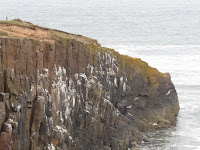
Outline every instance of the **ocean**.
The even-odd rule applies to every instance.
[[[151,142],[149,143],[142,143],[139,147],[143,150],[200,150],[200,1],[198,0],[110,0],[36,0],[1,0],[0,7],[0,20],[5,20],[6,16],[10,19],[19,18],[39,25],[62,30],[73,33],[84,35],[98,40],[101,45],[106,47],[113,48],[123,54],[129,55],[133,57],[138,57],[147,62],[151,66],[156,68],[162,72],[169,72],[177,90],[180,104],[180,112],[177,118],[177,126],[171,128],[166,130],[162,130],[147,134]]]

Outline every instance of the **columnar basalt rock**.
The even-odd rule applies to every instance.
[[[169,127],[175,124],[175,119],[178,113],[179,109],[178,99],[176,91],[169,74],[163,74],[152,68],[145,62],[139,59],[121,55],[113,50],[101,47],[96,40],[55,30],[53,30],[27,24],[16,24],[2,22],[0,26],[0,38],[0,127],[1,131],[0,136],[0,150],[11,149],[16,149],[24,150],[28,149],[37,150],[43,149],[84,150],[93,149],[116,150],[123,150],[136,147],[137,143],[149,140],[145,137],[143,132]],[[33,32],[34,34],[28,35]]]

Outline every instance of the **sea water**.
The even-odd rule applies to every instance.
[[[62,30],[73,33],[80,34],[97,39],[103,46],[113,48],[123,54],[129,55],[133,57],[138,57],[148,62],[150,66],[157,68],[160,72],[169,72],[177,90],[180,104],[180,112],[177,118],[177,126],[164,130],[149,133],[150,143],[144,143],[139,147],[144,150],[196,150],[200,149],[200,1],[198,0],[0,0],[0,20],[7,18],[9,19],[20,18],[24,20],[32,22],[39,25]]]

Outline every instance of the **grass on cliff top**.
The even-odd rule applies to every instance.
[[[9,20],[11,21],[0,20],[0,24],[5,24],[14,25],[16,26],[28,28],[34,30],[37,28],[48,31],[50,31],[52,39],[60,41],[62,41],[62,43],[66,43],[64,41],[67,39],[76,39],[76,40],[88,43],[98,43],[97,40],[87,37],[81,35],[73,34],[66,32],[54,29],[49,29],[51,28],[44,27],[37,25],[33,24],[30,22],[24,21],[18,18],[17,19]]]
[[[13,19],[15,20],[7,21],[0,21],[0,24],[8,24],[27,28],[35,30],[37,28],[48,31],[50,31],[51,37],[54,40],[60,42],[58,43],[66,44],[68,39],[69,40],[74,39],[81,42],[89,44],[89,48],[90,54],[94,56],[93,63],[94,66],[98,66],[98,60],[96,57],[99,51],[101,53],[106,52],[110,53],[112,57],[113,57],[118,61],[121,72],[121,73],[125,74],[130,78],[132,78],[132,74],[137,73],[142,73],[143,76],[146,81],[150,81],[152,85],[153,84],[156,84],[157,86],[157,82],[155,76],[163,76],[162,72],[161,74],[157,69],[151,67],[145,62],[138,58],[134,58],[126,55],[122,55],[113,49],[106,48],[101,46],[96,40],[80,35],[73,34],[62,31],[56,30],[57,29],[52,29],[35,25],[29,22],[23,21],[20,19]]]
[[[0,23],[3,24],[7,24],[16,25],[29,28],[32,29],[34,29],[36,27],[40,27],[40,26],[32,24],[31,22],[24,21],[18,18],[17,19],[9,20],[11,21],[0,20]],[[42,27],[40,28],[47,29],[49,28]]]

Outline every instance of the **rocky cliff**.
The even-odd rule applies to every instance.
[[[157,69],[151,67],[145,62],[140,59],[121,55],[114,50],[103,47],[95,40],[79,35],[70,34],[65,32],[39,27],[27,22],[23,22],[19,20],[14,21],[0,22],[0,131],[0,150],[41,150],[45,149],[54,150],[92,150],[96,149],[109,150],[125,150],[136,147],[136,143],[147,140],[143,132],[169,127],[175,124],[175,120],[179,110],[178,100],[176,91],[169,74],[160,73]]]

